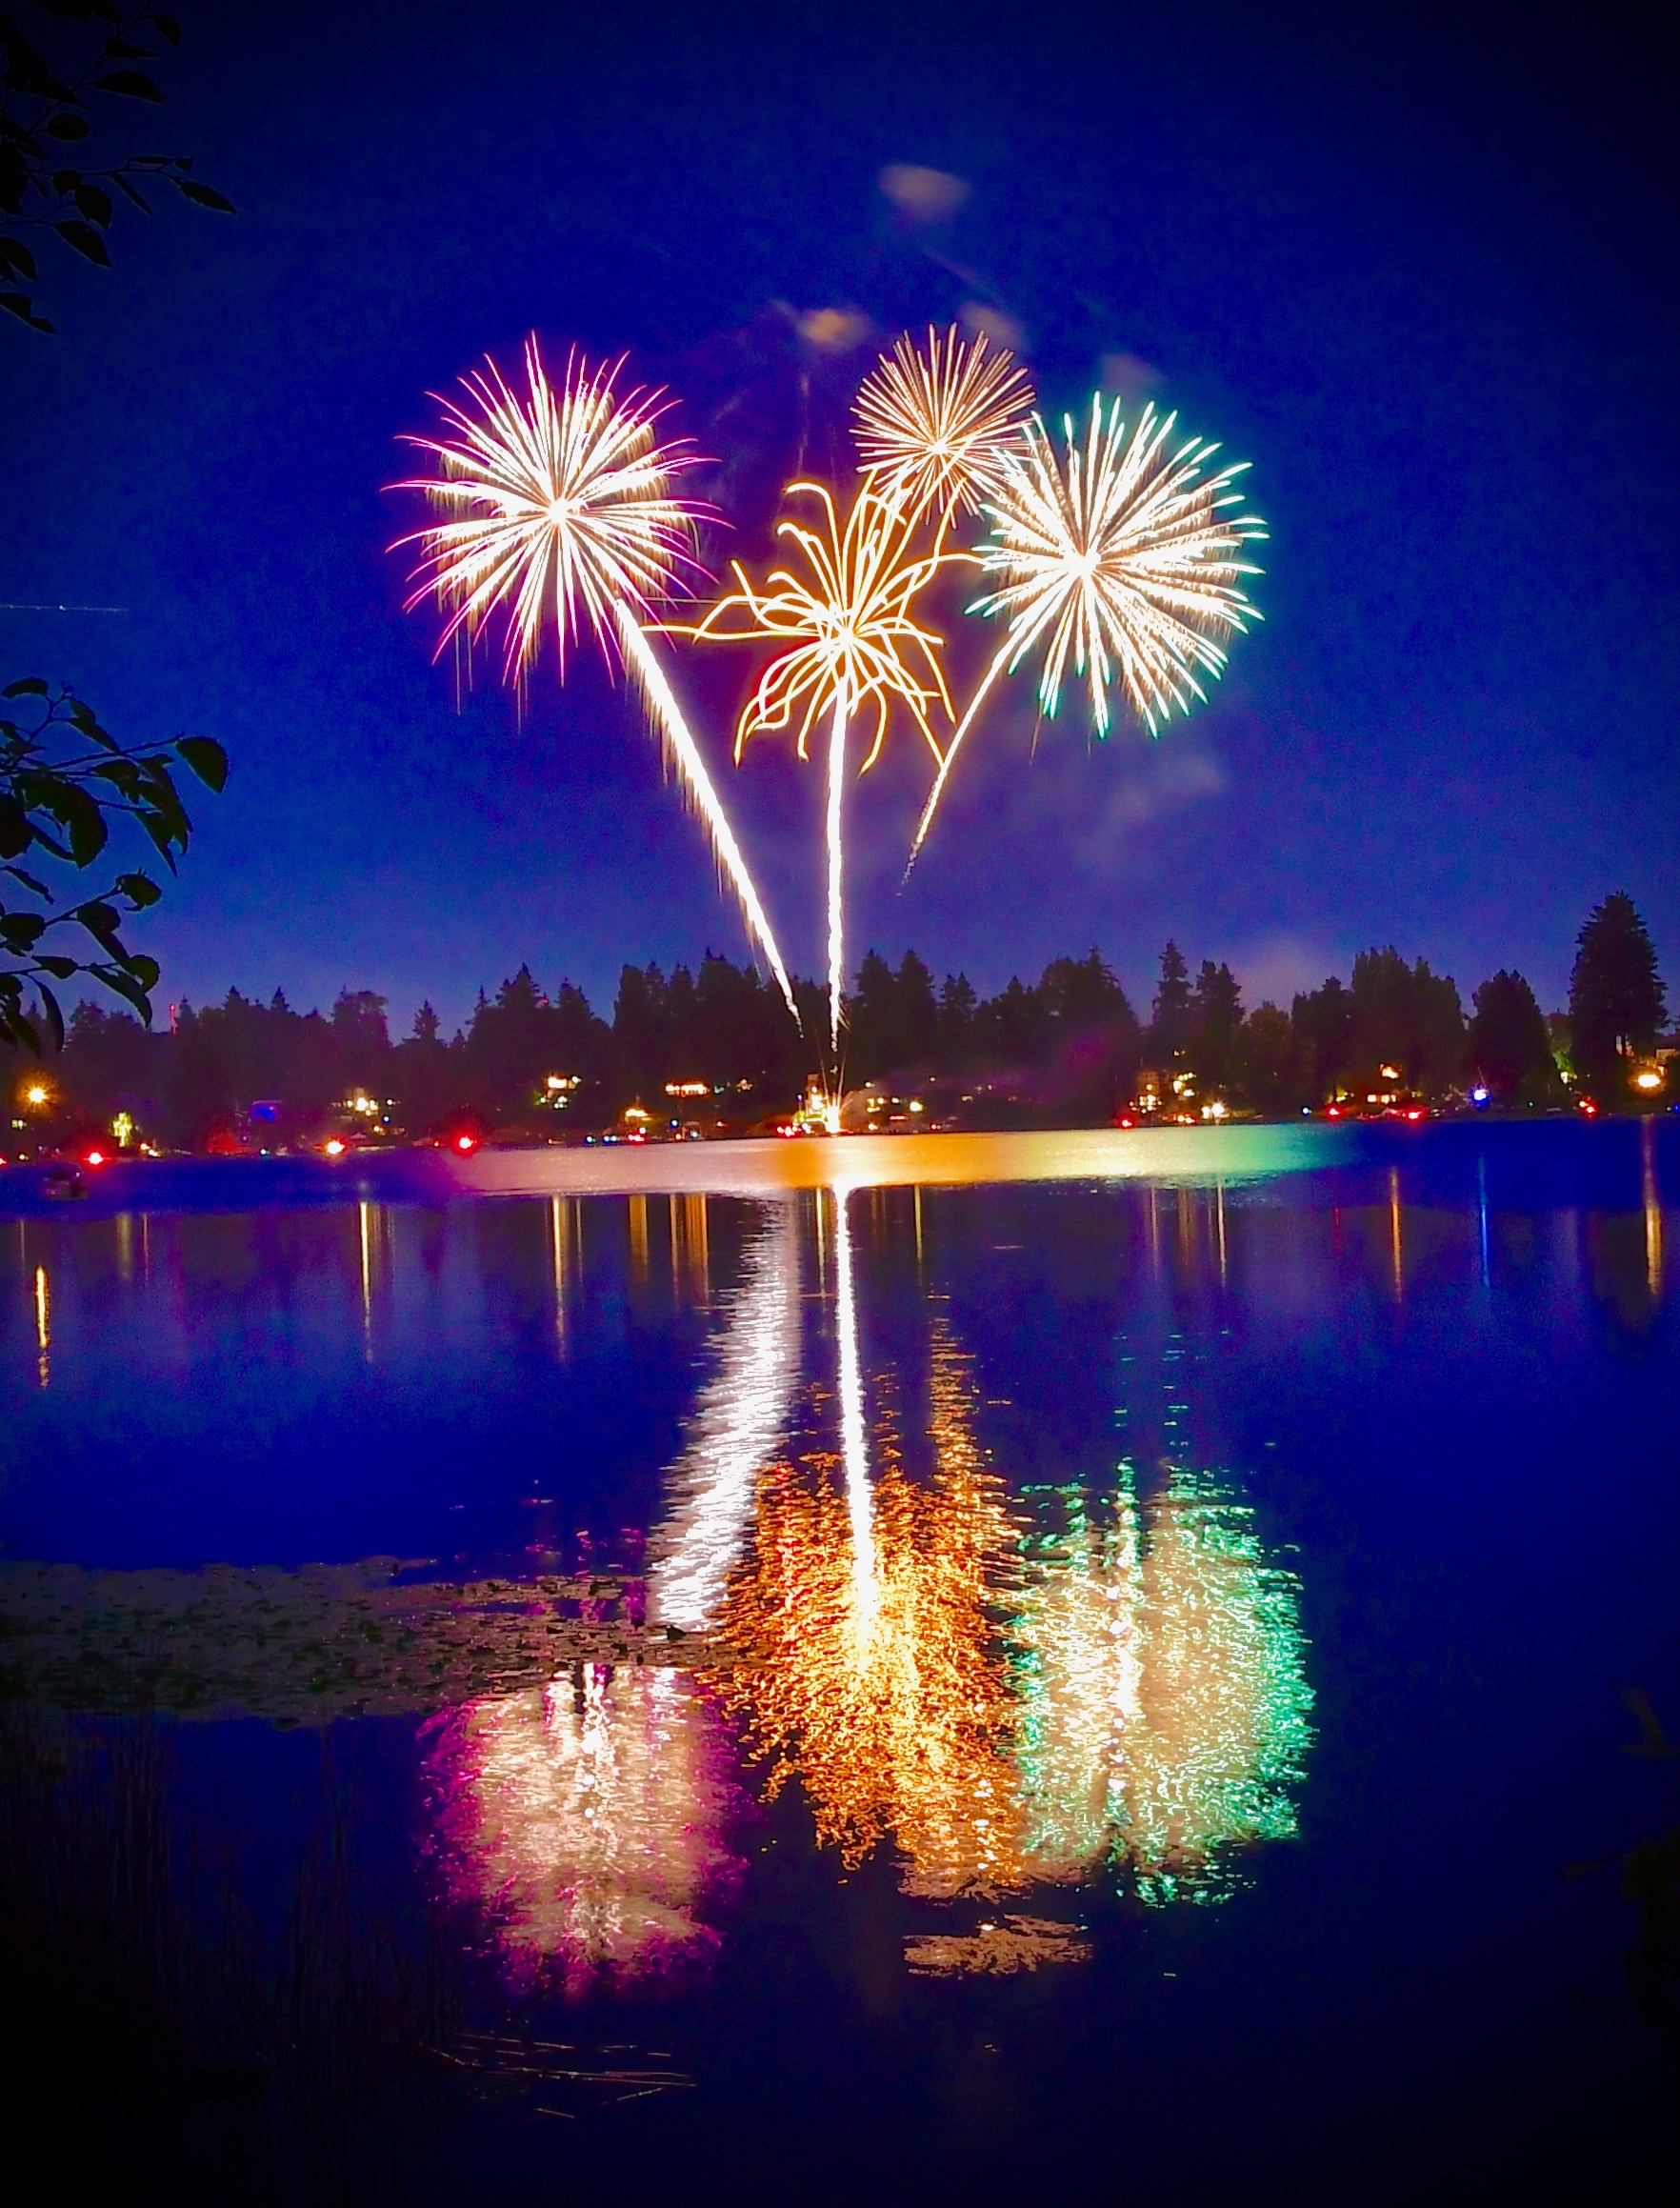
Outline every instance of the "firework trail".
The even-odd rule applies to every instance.
[[[1017,447],[1032,402],[1030,379],[1007,350],[990,351],[984,334],[966,343],[953,327],[942,334],[930,327],[923,349],[907,333],[863,383],[854,404],[854,423],[864,473],[885,497],[903,500],[916,515],[935,512],[939,541],[954,519],[977,512],[981,499],[997,496],[1004,485],[1004,456]]]
[[[1206,696],[1197,673],[1217,677],[1227,661],[1219,641],[1260,618],[1240,587],[1240,578],[1261,572],[1238,557],[1246,544],[1267,534],[1259,516],[1229,511],[1242,502],[1233,486],[1242,465],[1203,475],[1217,448],[1196,439],[1169,450],[1176,416],[1159,419],[1147,405],[1129,438],[1117,399],[1107,410],[1098,395],[1082,446],[1068,416],[1060,452],[1037,415],[1027,424],[1014,450],[1000,458],[1001,488],[983,503],[993,526],[981,564],[1002,586],[969,610],[1007,619],[1006,635],[948,745],[912,843],[910,864],[926,840],[958,750],[992,686],[1038,646],[1044,647],[1037,698],[1046,714],[1055,715],[1069,665],[1087,682],[1097,734],[1106,736],[1110,719],[1109,687],[1117,681],[1152,735],[1171,713]]]
[[[837,1059],[844,971],[843,805],[848,736],[851,724],[872,706],[876,715],[873,741],[860,772],[867,772],[879,755],[893,700],[906,705],[937,760],[942,756],[928,717],[935,701],[953,718],[937,653],[944,639],[912,617],[913,598],[942,563],[941,554],[912,560],[909,553],[918,516],[901,499],[884,495],[866,479],[842,524],[831,492],[818,483],[795,482],[786,495],[813,498],[822,512],[818,528],[785,519],[776,532],[797,549],[808,575],[778,568],[756,589],[739,563],[731,563],[739,588],[717,602],[689,633],[715,641],[770,641],[787,646],[768,665],[737,724],[736,757],[751,733],[797,729],[798,754],[805,759],[811,728],[826,714],[830,720],[826,813],[828,940],[830,1044]]]
[[[447,615],[437,652],[462,639],[470,651],[498,611],[505,618],[504,675],[523,696],[550,606],[557,631],[562,678],[569,646],[587,624],[611,664],[615,648],[633,673],[711,837],[714,852],[790,1008],[795,1010],[791,985],[763,908],[697,745],[643,631],[656,602],[691,588],[706,572],[692,552],[696,527],[706,509],[671,494],[671,478],[697,462],[686,440],[660,443],[654,426],[666,409],[656,391],[615,392],[616,366],[592,369],[574,351],[558,386],[549,381],[534,335],[524,350],[528,397],[512,391],[494,363],[462,379],[463,404],[441,399],[446,434],[403,440],[434,458],[440,472],[391,487],[421,492],[448,517],[396,541],[422,548],[409,610],[432,597]]]

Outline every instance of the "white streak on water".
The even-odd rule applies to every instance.
[[[650,1577],[650,1608],[653,1618],[692,1632],[714,1622],[721,1610],[729,1574],[741,1554],[752,1512],[757,1475],[773,1459],[783,1435],[799,1369],[800,1269],[796,1205],[778,1204],[747,1252],[744,1278],[729,1298],[720,1369],[701,1392],[684,1450],[670,1473],[671,1507]]]

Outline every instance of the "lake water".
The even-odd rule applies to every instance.
[[[1675,1278],[1680,1130],[1555,1124],[1010,1140],[1001,1149],[811,1144],[758,1169],[739,1151],[441,1167],[137,1169],[67,1206],[21,1176],[0,1190],[0,1643],[6,2044],[15,2135],[133,2198],[446,2200],[504,2186],[735,2201],[1013,2198],[1031,2185],[1088,2196],[1369,2201],[1437,2191],[1611,2198],[1672,2140],[1680,1866],[1649,1908],[1622,1897],[1623,1858],[1680,1823],[1680,1656]]]

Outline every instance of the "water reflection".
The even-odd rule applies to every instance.
[[[772,1797],[796,1774],[822,1840],[852,1866],[890,1837],[904,1857],[906,1890],[931,1896],[998,1892],[1020,1883],[1018,1812],[1008,1752],[1011,1699],[993,1618],[998,1587],[1016,1540],[1002,1487],[972,1437],[973,1377],[938,1317],[933,1319],[933,1475],[921,1486],[890,1461],[874,1481],[860,1540],[849,1468],[823,1455],[770,1468],[759,1482],[753,1556],[732,1585],[722,1630],[748,1660],[720,1685],[727,1705],[743,1720],[750,1750],[771,1763],[766,1792]]]
[[[427,1762],[437,1839],[450,1894],[474,1904],[492,1921],[511,1977],[531,1986],[552,1979],[575,1994],[604,1976],[625,1982],[691,1967],[714,1952],[718,1936],[700,1912],[734,1881],[742,1868],[723,1837],[735,1799],[725,1741],[715,1715],[690,1679],[672,1669],[586,1664],[545,1688],[469,1702],[443,1721]]]
[[[779,1448],[798,1375],[800,1275],[798,1224],[793,1204],[776,1205],[745,1251],[741,1282],[729,1298],[718,1371],[701,1391],[685,1447],[667,1477],[668,1511],[650,1577],[650,1609],[658,1620],[694,1631],[714,1622],[722,1606],[727,1578],[739,1557],[750,1528],[758,1475]]]
[[[1130,1466],[1123,1464],[1116,1493],[1094,1503],[1077,1487],[1043,1498],[1061,1507],[1062,1526],[1033,1541],[1024,1599],[1013,1627],[1019,1687],[1018,1765],[1026,1825],[1022,1858],[1033,1877],[1078,1880],[1109,1861],[1130,1864],[1144,1900],[1219,1899],[1234,1883],[1233,1850],[1294,1834],[1297,1818],[1290,1790],[1303,1779],[1311,1694],[1306,1680],[1295,1576],[1267,1562],[1245,1511],[1209,1476],[1178,1469],[1140,1505]]]

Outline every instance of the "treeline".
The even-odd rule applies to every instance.
[[[1038,978],[982,999],[963,974],[935,977],[913,951],[893,966],[872,950],[862,961],[848,1005],[842,1084],[921,1088],[970,1122],[1064,1123],[1107,1119],[1152,1086],[1166,1108],[1292,1114],[1337,1098],[1405,1093],[1435,1102],[1480,1086],[1501,1106],[1539,1110],[1563,1102],[1571,1081],[1610,1109],[1652,1094],[1630,1087],[1654,1062],[1666,1000],[1650,939],[1630,901],[1618,893],[1597,906],[1579,934],[1568,1015],[1546,1016],[1521,974],[1500,971],[1463,1002],[1454,980],[1390,948],[1373,949],[1290,1004],[1248,1007],[1230,966],[1206,959],[1193,971],[1174,942],[1165,946],[1148,1015],[1141,1015],[1098,951],[1052,961]],[[741,1128],[789,1110],[816,1072],[826,1007],[817,984],[799,984],[803,1034],[771,985],[710,953],[693,969],[623,968],[610,1021],[568,980],[547,994],[524,965],[447,1040],[430,1004],[400,1041],[390,1038],[382,996],[345,991],[327,1014],[295,1012],[279,991],[267,1005],[234,992],[213,1008],[181,1006],[168,1034],[87,1003],[76,1009],[63,1053],[46,1067],[53,1115],[105,1126],[123,1112],[151,1139],[183,1149],[263,1124],[309,1126],[360,1108],[389,1131],[424,1135],[461,1116],[545,1133],[603,1126],[635,1104],[653,1114]]]

